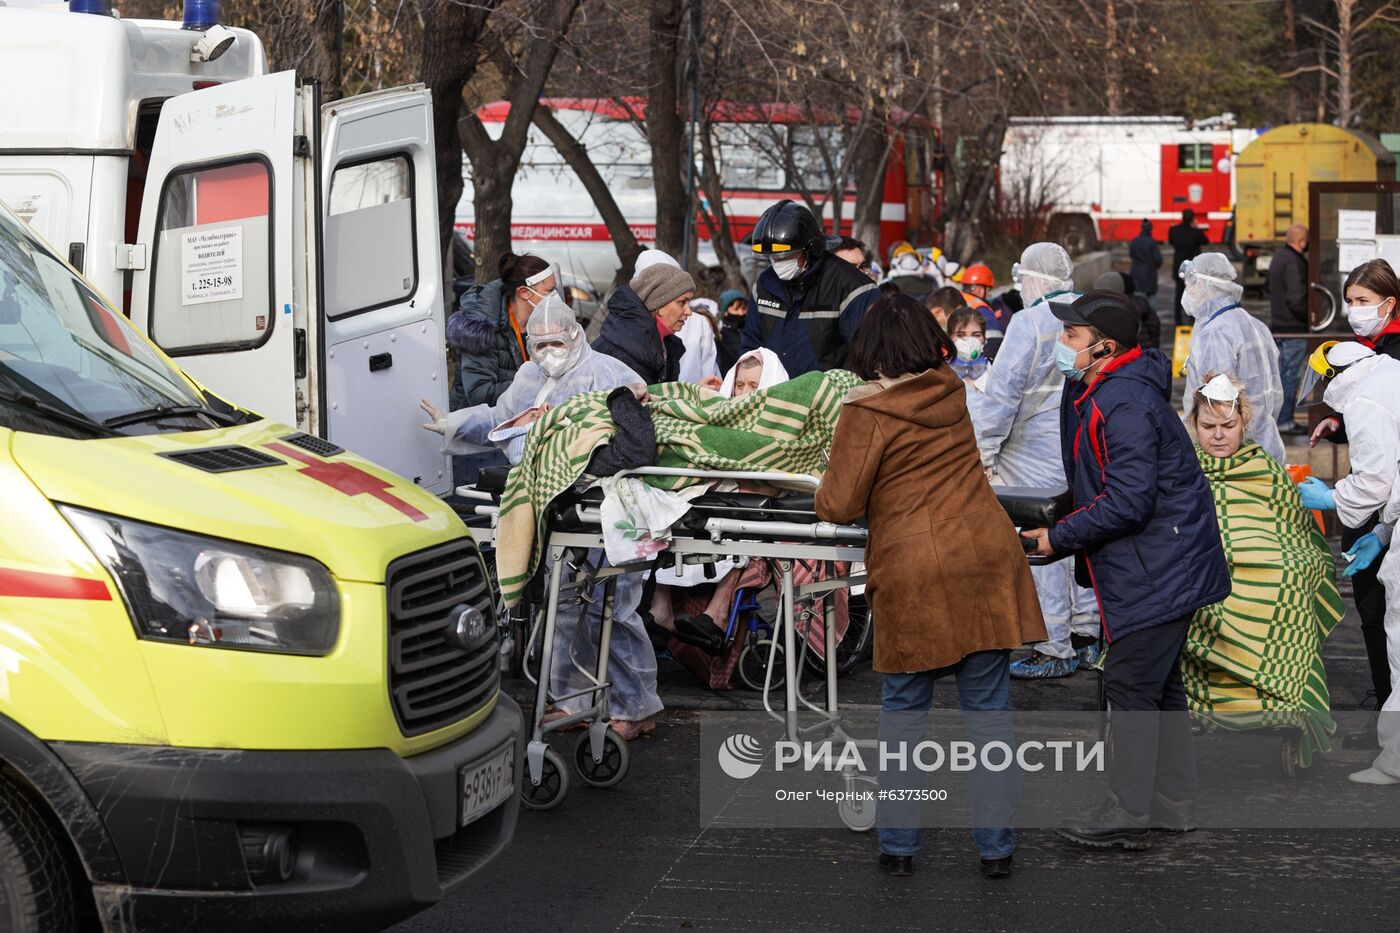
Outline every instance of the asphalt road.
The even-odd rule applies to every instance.
[[[715,695],[692,684],[683,672],[667,668],[660,679],[668,709],[654,735],[633,743],[631,773],[611,790],[575,787],[556,811],[522,813],[514,845],[456,896],[394,929],[400,933],[489,929],[502,931],[664,929],[785,930],[1078,930],[1098,927],[1224,930],[1265,924],[1273,930],[1397,930],[1395,882],[1400,876],[1400,831],[1199,831],[1183,836],[1160,836],[1148,852],[1099,854],[1073,848],[1045,829],[1020,832],[1015,876],[1006,882],[983,880],[966,831],[928,830],[913,878],[888,878],[876,869],[874,836],[841,830],[738,830],[701,825],[698,803],[699,722],[709,708],[757,708],[757,696],[744,690]],[[1365,690],[1364,654],[1354,613],[1334,633],[1325,650],[1335,709],[1355,709]],[[1017,709],[1096,709],[1095,676],[1083,672],[1065,680],[1014,685]],[[1338,780],[1369,762],[1368,754],[1339,750],[1325,757],[1304,780]],[[878,676],[865,669],[842,680],[843,700],[852,703],[877,703]],[[939,704],[953,704],[951,684],[940,687]],[[1374,790],[1393,795],[1400,808],[1400,787]]]

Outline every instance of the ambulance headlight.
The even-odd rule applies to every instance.
[[[116,581],[140,638],[197,645],[320,656],[332,651],[338,635],[340,610],[338,592],[328,569],[308,557],[183,532],[63,505],[61,511]]]

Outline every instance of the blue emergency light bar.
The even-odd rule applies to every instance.
[[[111,0],[70,0],[69,7],[71,12],[111,16]]]
[[[219,23],[220,19],[220,0],[184,0],[184,11],[182,28],[190,30],[203,31]]]

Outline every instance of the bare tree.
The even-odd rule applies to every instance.
[[[454,227],[456,207],[463,193],[463,146],[458,121],[463,107],[463,90],[477,71],[483,32],[488,18],[499,0],[490,0],[469,4],[455,0],[422,0],[425,4],[421,71],[422,81],[433,92],[433,118],[436,154],[440,250],[444,257],[448,256]]]
[[[1335,15],[1335,24],[1309,15],[1302,16],[1302,21],[1318,38],[1318,61],[1313,64],[1294,68],[1281,74],[1285,78],[1315,71],[1319,75],[1318,118],[1322,122],[1327,103],[1333,104],[1337,126],[1348,127],[1353,126],[1366,102],[1356,93],[1353,77],[1357,64],[1374,53],[1369,41],[1382,23],[1400,23],[1400,0],[1329,0],[1328,6]],[[1327,84],[1330,77],[1333,89],[1329,92]]]
[[[475,246],[478,280],[488,280],[497,277],[499,256],[511,247],[512,186],[528,136],[538,102],[570,22],[581,0],[544,0],[538,6],[536,16],[522,22],[524,54],[515,57],[508,98],[510,109],[498,139],[492,139],[479,117],[469,111],[459,123],[463,145],[471,163],[475,225]],[[439,174],[446,170],[439,162]]]
[[[687,193],[681,167],[692,157],[685,151],[685,126],[680,109],[678,52],[683,32],[683,5],[681,0],[650,0],[650,92],[645,115],[646,132],[652,151],[653,181],[656,199],[656,247],[674,256],[680,256],[685,242],[685,226],[687,215]]]

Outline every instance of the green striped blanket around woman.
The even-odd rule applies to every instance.
[[[1330,736],[1335,730],[1322,655],[1322,644],[1346,612],[1335,582],[1336,560],[1284,468],[1256,444],[1248,443],[1232,456],[1218,459],[1197,448],[1197,454],[1210,485],[1232,579],[1232,593],[1226,600],[1198,611],[1190,626],[1182,660],[1182,673],[1190,707],[1208,726],[1234,730],[1295,727],[1303,731],[1299,760],[1306,767],[1315,752],[1330,750]]]
[[[667,383],[649,387],[649,406],[658,444],[658,466],[718,470],[776,471],[820,476],[823,471],[844,395],[862,380],[848,371],[812,372],[770,388],[733,399],[689,383]],[[503,497],[497,535],[497,571],[505,605],[514,606],[539,563],[543,548],[543,523],[548,503],[575,483],[584,472],[594,450],[613,436],[615,430],[606,404],[607,389],[578,395],[546,413],[530,430],[521,462],[510,471]],[[696,479],[647,477],[652,486],[675,489],[694,484]]]

